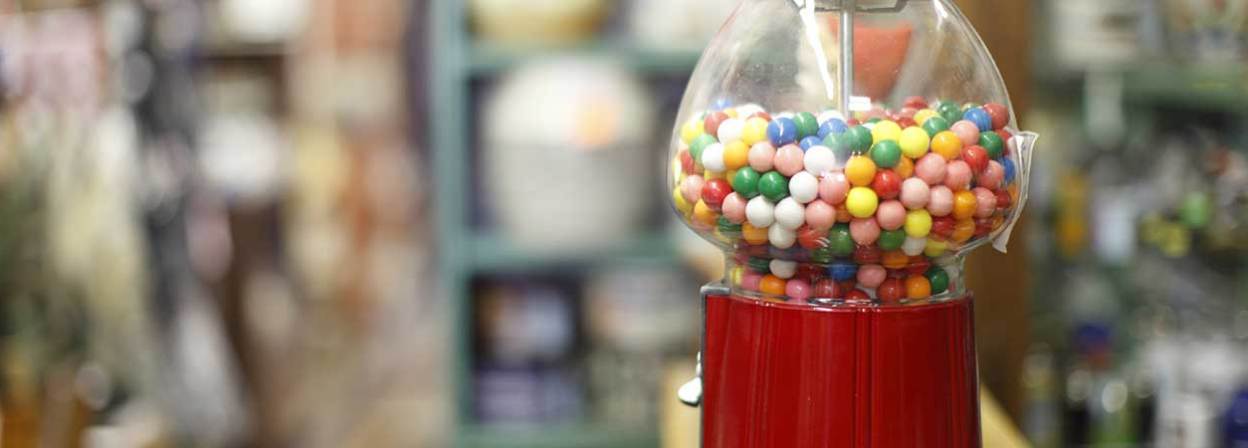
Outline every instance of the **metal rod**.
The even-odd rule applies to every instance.
[[[840,12],[840,46],[839,59],[841,79],[840,98],[840,111],[847,120],[850,116],[849,105],[853,90],[854,57],[853,16],[856,9],[856,0],[842,0]]]

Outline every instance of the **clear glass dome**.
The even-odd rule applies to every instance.
[[[886,303],[961,295],[961,256],[967,250],[995,238],[1001,248],[1026,196],[1027,161],[1035,135],[1017,131],[1005,84],[980,38],[959,10],[946,0],[743,0],[705,51],[686,91],[671,140],[668,184],[674,209],[691,229],[728,252],[728,281],[737,294],[825,303],[827,299],[872,299]]]

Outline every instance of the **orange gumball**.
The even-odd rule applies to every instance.
[[[931,297],[931,285],[929,280],[923,275],[911,275],[905,279],[905,284],[906,296],[911,299],[919,299]]]
[[[894,170],[903,181],[913,175],[914,171],[914,163],[909,157],[902,156]]]
[[[973,220],[969,219],[962,219],[955,222],[954,229],[950,237],[951,240],[958,243],[963,243],[970,239],[974,235],[975,229],[975,224]]]
[[[974,194],[967,190],[962,190],[954,194],[954,206],[953,215],[956,220],[968,220],[973,216],[977,206],[977,200]],[[696,207],[695,214],[696,216]]]
[[[904,269],[909,263],[910,257],[900,250],[884,251],[881,256],[881,263],[885,268],[892,269]]]
[[[774,275],[768,274],[763,277],[760,283],[760,291],[766,294],[776,296],[784,296],[787,281]]]
[[[844,173],[846,177],[853,186],[864,187],[870,185],[874,179],[876,172],[876,164],[868,157],[861,155],[851,156],[844,168]]]
[[[958,157],[961,152],[963,144],[957,134],[952,131],[942,131],[933,137],[931,143],[931,151],[940,155],[947,160],[952,160]]]
[[[742,238],[748,243],[752,245],[760,245],[768,243],[768,227],[755,227],[747,222],[742,224]]]

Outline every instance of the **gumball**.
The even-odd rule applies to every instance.
[[[919,238],[920,237],[926,237],[931,230],[932,224],[932,216],[925,210],[913,210],[908,212],[905,220],[904,227],[905,231],[908,236]]]
[[[686,174],[697,174],[696,167],[690,152],[687,150],[682,150],[677,154],[681,165],[682,172]]]
[[[920,108],[920,110],[916,111],[913,118],[916,123],[921,127],[932,117],[937,117],[938,115],[934,110],[926,108]],[[929,136],[935,134],[935,132],[929,132]]]
[[[932,266],[924,275],[930,283],[931,294],[938,294],[943,293],[949,288],[949,277],[947,272],[942,268],[938,266]]]
[[[812,293],[813,297],[822,298],[837,298],[841,295],[835,280],[829,278],[825,278],[816,281],[814,284]]]
[[[962,118],[975,124],[978,128],[980,132],[988,132],[994,129],[993,128],[992,118],[983,108],[975,107],[967,110],[963,113]]]
[[[750,224],[756,227],[763,228],[770,226],[775,222],[775,206],[764,197],[759,196],[751,199],[747,202],[746,212],[747,220]]]
[[[797,262],[785,260],[774,259],[769,262],[768,268],[771,274],[783,279],[790,279],[796,274],[797,268]]]
[[[1001,163],[991,159],[984,170],[976,178],[976,182],[977,186],[987,188],[991,190],[995,190],[1000,186],[1004,176],[1004,169]]]
[[[773,117],[768,113],[764,111],[759,111],[747,116],[750,118],[753,118],[757,117],[769,122],[773,120]]]
[[[910,256],[917,256],[923,253],[926,246],[926,238],[905,237],[906,238],[902,245],[901,250],[906,254]]]
[[[835,160],[842,164],[849,159],[853,152],[851,148],[850,137],[845,134],[830,134],[823,139],[823,145],[831,150],[835,158]]]
[[[798,265],[795,277],[805,279],[812,281],[815,279],[823,277],[826,271],[824,267],[819,265],[806,263],[802,263]]]
[[[892,170],[899,175],[902,180],[910,177],[914,174],[914,163],[909,157],[901,157],[896,167]]]
[[[955,158],[960,154],[962,147],[962,143],[957,134],[951,131],[944,131],[933,136],[931,143],[931,151],[942,156],[947,160],[951,160]]]
[[[769,120],[757,116],[748,118],[744,122],[741,134],[741,140],[747,145],[752,146],[767,140],[767,131]]]
[[[815,176],[807,172],[803,171],[794,175],[789,181],[789,186],[788,186],[790,197],[802,204],[809,203],[818,197],[819,181]]]
[[[904,115],[896,120],[897,124],[904,129],[912,127],[916,128],[921,129],[913,119],[913,116],[904,116]]]
[[[831,171],[837,167],[837,160],[832,150],[822,145],[818,145],[810,148],[805,151],[803,161],[805,171],[811,174],[818,176]]]
[[[905,293],[904,287],[901,280],[897,279],[887,279],[876,288],[876,295],[881,301],[888,302],[894,302],[899,301],[904,297]]]
[[[923,109],[927,107],[927,103],[925,99],[921,96],[909,96],[903,100],[903,106],[909,108],[919,109]]]
[[[928,152],[930,141],[929,135],[922,129],[918,127],[907,127],[901,133],[898,142],[903,155],[912,159],[918,159]]]
[[[943,183],[947,174],[947,162],[945,158],[938,154],[931,153],[924,156],[916,162],[915,169],[915,176],[930,185],[937,185]]]
[[[819,189],[819,197],[831,205],[837,205],[843,203],[850,189],[850,185],[846,177],[843,173],[826,173],[820,178]]]
[[[907,211],[900,201],[894,200],[888,200],[880,204],[877,209],[875,218],[879,226],[886,230],[895,230],[901,228],[905,222]]]
[[[995,190],[996,201],[996,205],[997,209],[1005,209],[1009,207],[1012,201],[1012,199],[1008,191],[1004,190]]]
[[[747,291],[760,291],[761,287],[761,282],[764,276],[758,273],[744,272],[741,278],[741,288]]]
[[[796,123],[791,118],[776,118],[769,123],[767,127],[767,136],[773,145],[779,147],[796,142],[799,136]]]
[[[897,165],[901,157],[901,149],[898,143],[894,140],[885,140],[874,144],[871,149],[869,155],[877,167],[884,168],[891,168]]]
[[[922,178],[913,177],[905,180],[901,185],[900,198],[901,203],[908,209],[922,209],[926,206],[930,198],[930,187]]]
[[[714,225],[718,215],[703,200],[699,199],[695,204],[692,214],[692,218],[695,224],[699,224],[703,227],[709,228]]]
[[[816,200],[811,202],[805,207],[806,224],[815,229],[826,230],[831,228],[835,223],[835,209],[823,200]]]
[[[759,190],[762,195],[773,202],[777,202],[788,195],[788,178],[775,171],[770,171],[761,176],[759,182]]]
[[[860,289],[849,289],[845,294],[844,300],[849,303],[859,303],[866,302],[870,301],[870,297],[868,293]]]
[[[747,156],[748,162],[751,168],[760,173],[773,170],[776,152],[775,148],[768,142],[765,141],[754,144],[750,149]]]
[[[923,254],[929,257],[937,257],[943,254],[947,250],[948,246],[946,242],[934,239],[928,239]]]
[[[753,114],[765,113],[765,109],[760,105],[752,103],[748,103],[736,107],[733,111],[735,112],[737,117],[749,117],[755,115]]]
[[[977,144],[980,132],[975,123],[973,123],[967,120],[960,120],[951,126],[950,131],[954,132],[957,135],[964,146],[974,145]]]
[[[702,151],[709,146],[717,143],[715,137],[707,134],[701,134],[695,138],[689,145],[690,152],[695,162],[702,163]]]
[[[812,135],[804,138],[799,142],[799,146],[803,151],[807,151],[810,148],[814,146],[822,146],[822,139],[816,135]]]
[[[983,105],[984,111],[990,116],[992,129],[1003,129],[1009,120],[1009,111],[1005,106],[999,103],[987,103]]]
[[[1006,184],[1011,183],[1014,179],[1016,170],[1014,164],[1011,160],[1007,159],[1000,159],[1000,163],[1002,164],[1004,174],[1003,179]]]
[[[955,160],[947,164],[947,174],[945,178],[945,185],[954,191],[964,190],[968,188],[973,176],[972,171],[968,163],[962,160]]]
[[[681,188],[682,196],[690,203],[696,203],[701,197],[702,191],[705,181],[703,177],[695,174],[696,175],[690,175],[685,177],[681,184]]]
[[[977,208],[977,199],[975,194],[970,191],[965,190],[954,193],[954,198],[953,217],[958,220],[970,219],[974,214]]]
[[[743,135],[745,123],[742,119],[736,118],[730,118],[721,122],[716,131],[707,130],[708,134],[716,135],[720,143],[728,143],[740,141]]]
[[[876,246],[858,246],[854,249],[852,257],[855,262],[860,265],[873,264],[878,264],[881,259],[881,252]]]
[[[723,156],[724,164],[727,170],[737,170],[748,165],[748,159],[749,149],[740,139],[724,145]]]
[[[1002,156],[1010,156],[1010,148],[1008,144],[1013,135],[1012,133],[1005,129],[999,129],[993,132],[993,133],[997,134],[1003,142],[1003,149]]]
[[[716,229],[720,237],[731,240],[734,240],[739,237],[742,229],[740,224],[731,222],[726,216],[719,216],[716,221]]]
[[[874,139],[870,130],[862,126],[852,126],[843,135],[848,138],[848,142],[850,149],[853,153],[862,153],[867,151],[872,144]]]
[[[794,300],[804,302],[811,296],[812,291],[812,287],[806,280],[800,279],[792,279],[787,282],[785,290],[785,295]]]
[[[858,270],[856,277],[858,285],[867,288],[877,288],[887,277],[887,273],[884,267],[873,264],[861,266]]]
[[[798,138],[805,138],[811,136],[817,136],[819,124],[815,116],[808,112],[801,112],[794,115],[792,119],[797,128]]]
[[[827,230],[816,229],[808,225],[799,228],[796,232],[797,244],[803,248],[812,250],[827,247],[828,243],[827,234]]]
[[[979,218],[985,218],[989,217],[995,212],[996,206],[996,195],[989,189],[982,187],[975,187],[972,191],[976,199],[976,209],[974,213],[974,217]]]
[[[673,206],[682,214],[687,214],[691,212],[693,207],[693,204],[686,200],[681,192],[680,187],[672,189],[672,196]]]
[[[884,120],[876,123],[871,130],[872,138],[873,143],[877,144],[884,141],[891,141],[895,143],[899,139],[902,129],[895,121]]]
[[[900,250],[883,251],[881,258],[883,266],[891,270],[898,270],[907,267],[910,261],[910,257]]]
[[[844,121],[838,118],[829,118],[823,122],[823,123],[820,127],[817,135],[821,138],[825,138],[830,134],[843,134],[848,128]]]
[[[932,216],[945,216],[951,213],[954,208],[954,196],[953,191],[944,185],[932,186],[927,209]]]
[[[877,209],[878,203],[878,198],[875,192],[869,188],[865,187],[854,187],[849,192],[845,201],[847,209],[852,216],[859,218],[864,218],[871,217]]]
[[[905,241],[906,237],[904,230],[900,229],[888,230],[882,231],[877,243],[881,250],[894,250],[901,249]]]
[[[990,158],[996,159],[1002,156],[1004,149],[1004,141],[998,134],[991,132],[986,132],[980,134],[979,145],[985,148]]]
[[[804,169],[804,154],[798,146],[794,145],[786,145],[779,148],[776,153],[774,160],[775,170],[787,177],[791,176]]]
[[[773,225],[768,228],[768,239],[772,246],[781,249],[786,249],[793,246],[796,241],[796,234],[794,229],[790,229],[780,225]]]
[[[912,256],[909,265],[902,272],[902,274],[915,275],[922,275],[931,267],[931,263],[927,258],[919,256]]]
[[[974,221],[974,236],[981,237],[991,233],[996,227],[996,225],[993,218],[976,218]]]
[[[955,222],[954,229],[949,238],[952,241],[960,244],[965,242],[973,236],[975,231],[975,224],[973,220],[968,219],[964,220],[959,220]]]
[[[847,223],[853,219],[853,215],[849,212],[845,204],[843,203],[835,206],[837,215],[836,216],[836,221],[839,223]]]
[[[942,216],[940,217],[934,217],[931,231],[931,235],[943,238],[947,238],[951,236],[955,230],[956,226],[956,220],[950,216]]]
[[[705,182],[702,190],[701,197],[712,210],[719,210],[725,198],[733,191],[728,182],[722,179],[714,179]]]
[[[744,167],[736,171],[738,172],[731,178],[731,185],[736,192],[742,195],[743,198],[749,199],[753,198],[759,194],[759,185],[760,176],[756,171],[749,167]]]
[[[748,222],[742,224],[742,238],[748,243],[754,245],[760,245],[768,243],[768,227],[758,227],[754,226]]]
[[[936,108],[937,113],[946,120],[951,123],[956,121],[961,118],[963,114],[961,109],[957,104],[950,101],[942,101]]]
[[[768,295],[781,296],[785,294],[786,281],[774,275],[769,274],[762,277],[759,288],[760,292]]]
[[[900,176],[894,172],[886,169],[877,171],[875,177],[870,185],[871,189],[876,192],[877,196],[881,199],[891,199],[895,198],[899,195],[901,186]]]
[[[774,208],[775,224],[773,227],[780,227],[791,230],[795,230],[805,223],[805,207],[791,197],[787,197],[778,202]]]
[[[869,157],[859,155],[857,156],[852,156],[846,164],[844,170],[846,177],[851,184],[858,187],[863,187],[869,185],[874,179],[875,173],[877,168],[875,164]]]
[[[933,138],[937,135],[950,129],[950,124],[951,122],[937,115],[929,118],[921,123],[920,126],[929,136]]]
[[[828,234],[828,246],[834,256],[841,257],[849,256],[854,253],[856,246],[850,233],[849,225],[843,224],[839,224],[834,226]]]
[[[704,120],[695,117],[683,125],[681,129],[681,141],[684,143],[689,144],[697,137],[705,133],[704,128]]]
[[[747,200],[737,192],[732,192],[726,196],[722,202],[721,208],[724,216],[731,222],[736,224],[740,224],[746,221],[746,212]]]
[[[850,222],[850,229],[851,235],[855,242],[860,245],[870,245],[875,243],[880,234],[880,228],[874,218],[865,218],[861,219],[855,219]]]
[[[925,277],[921,275],[913,275],[906,278],[904,284],[905,284],[906,296],[911,299],[921,299],[930,297],[932,294],[931,286],[929,280]]]
[[[857,265],[849,262],[838,261],[831,264],[828,268],[828,275],[837,281],[843,281],[855,278],[857,271]]]

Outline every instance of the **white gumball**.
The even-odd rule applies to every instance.
[[[744,126],[744,121],[738,118],[730,118],[721,122],[717,130],[717,138],[720,143],[729,143],[740,140],[741,138]]]
[[[809,148],[804,155],[804,165],[806,172],[817,176],[831,171],[836,168],[836,159],[832,150],[824,146],[818,145]]]
[[[705,169],[713,173],[720,173],[726,171],[726,167],[724,157],[724,148],[722,144],[718,143],[714,143],[704,148],[701,157],[702,164]]]
[[[776,225],[791,230],[795,230],[805,222],[805,207],[793,198],[789,197],[781,200],[775,207],[774,212]]]
[[[773,259],[769,266],[771,274],[783,279],[790,279],[796,275],[797,267],[797,262],[785,260]]]
[[[813,174],[803,171],[795,174],[790,180],[788,187],[791,198],[802,204],[810,203],[818,197],[819,180]]]
[[[772,225],[775,221],[775,206],[762,196],[758,196],[748,201],[746,209],[746,214],[748,222],[753,226],[759,228],[764,228]]]
[[[916,256],[923,253],[927,243],[926,238],[906,237],[906,238],[902,245],[901,249],[907,256]]]
[[[792,247],[796,240],[796,235],[795,231],[778,225],[769,227],[768,234],[769,242],[774,246],[780,249],[786,249]]]

